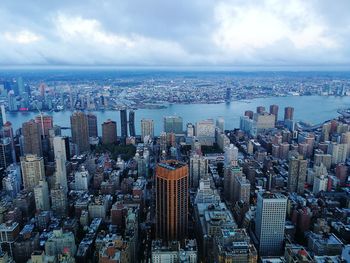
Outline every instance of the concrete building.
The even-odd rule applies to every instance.
[[[21,167],[22,173],[24,190],[25,189],[29,191],[33,191],[35,186],[37,186],[40,180],[45,180],[45,176],[44,163],[43,157],[39,157],[36,155],[29,154],[25,156],[20,158],[21,162]]]
[[[165,117],[164,118],[164,132],[169,133],[182,134],[183,132],[183,121],[182,117],[176,116],[167,116]]]
[[[305,185],[306,179],[307,167],[308,161],[303,159],[302,157],[291,156],[290,160],[289,160],[288,181],[288,185],[287,183],[288,191],[291,192],[295,192],[299,194],[305,193],[304,192]]]
[[[29,154],[35,154],[38,156],[42,156],[43,152],[42,148],[41,133],[41,129],[40,125],[33,120],[29,120],[31,121],[25,122],[22,125],[23,145],[23,153],[24,155]]]
[[[50,210],[50,209],[49,190],[47,181],[41,180],[40,180],[37,186],[34,187],[34,193],[36,209],[39,210]]]
[[[117,143],[117,126],[116,122],[109,119],[103,123],[102,126],[102,143],[105,144],[112,144]]]
[[[283,195],[266,192],[259,192],[258,195],[256,215],[255,226],[255,234],[258,240],[259,244],[259,248],[258,250],[261,256],[277,256],[281,254],[283,245],[285,225],[287,204],[287,198]]]
[[[142,119],[141,122],[141,139],[144,143],[144,138],[147,136],[152,139],[153,137],[154,139],[154,121],[151,119]]]
[[[198,188],[200,179],[206,177],[208,173],[208,160],[204,158],[204,157],[197,154],[193,154],[190,158],[190,174],[189,179],[190,183],[190,187],[194,188]]]
[[[174,241],[164,242],[161,240],[153,240],[152,243],[152,263],[164,263],[171,262],[175,263],[178,262],[197,263],[197,245],[196,240],[186,240],[182,249],[179,241]]]
[[[74,112],[71,116],[70,118],[72,135],[72,142],[77,145],[77,146],[79,153],[86,152],[90,150],[89,139],[89,128],[88,119],[87,115],[82,112]]]

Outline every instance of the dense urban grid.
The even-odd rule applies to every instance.
[[[76,263],[85,262],[118,263],[137,262],[188,262],[247,263],[262,262],[315,263],[350,262],[350,167],[350,113],[345,111],[338,117],[313,127],[296,124],[294,117],[295,111],[293,106],[282,108],[277,105],[265,105],[241,113],[240,127],[225,127],[225,118],[207,119],[193,123],[184,123],[181,116],[164,116],[162,133],[156,137],[152,118],[141,120],[141,131],[138,135],[135,128],[136,109],[146,107],[162,107],[162,103],[229,103],[233,100],[272,96],[301,95],[348,95],[349,80],[341,78],[335,80],[324,76],[318,78],[287,76],[253,77],[249,76],[235,77],[235,83],[231,78],[137,77],[132,81],[120,79],[84,80],[61,80],[57,77],[44,82],[33,79],[24,82],[21,76],[0,82],[0,94],[2,99],[0,119],[0,174],[1,178],[0,225],[0,263],[21,262],[43,263],[47,262]],[[61,127],[57,126],[52,116],[43,113],[50,110],[71,110],[70,124],[71,136],[63,136]],[[20,129],[14,130],[6,111],[38,110],[38,116],[23,123]],[[115,109],[116,118],[103,120],[100,135],[96,116],[88,110]],[[118,125],[121,132],[117,134]]]

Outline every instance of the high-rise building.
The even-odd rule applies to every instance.
[[[96,115],[92,113],[88,113],[87,115],[88,123],[88,131],[89,137],[98,137],[97,121],[97,117]]]
[[[34,187],[34,193],[36,209],[38,210],[42,210],[46,211],[50,210],[49,193],[48,183],[44,180],[40,180],[37,186]]]
[[[35,154],[39,156],[42,156],[43,150],[42,152],[41,131],[40,125],[33,120],[28,121],[22,124],[23,144],[23,153],[26,154]]]
[[[237,164],[238,156],[238,148],[236,147],[232,144],[230,144],[230,145],[224,148],[224,161],[225,167],[229,167]]]
[[[186,128],[186,136],[189,137],[194,137],[195,135],[195,129],[193,124],[191,123],[187,123]]]
[[[144,141],[144,139],[147,135],[148,136],[151,138],[155,137],[154,136],[154,121],[151,119],[142,119],[141,122],[141,140]]]
[[[127,116],[127,111],[126,109],[122,109],[121,111],[120,109],[120,113],[121,129],[121,136],[123,139],[124,140],[127,136],[128,138],[128,127],[127,123],[128,125]]]
[[[202,145],[213,145],[213,144],[215,141],[215,127],[214,120],[212,119],[206,119],[208,120],[204,120],[197,122],[196,123],[196,130],[195,128],[196,134],[196,138],[200,141]]]
[[[246,115],[249,119],[253,119],[254,112],[250,110],[246,110],[244,114],[245,117]]]
[[[4,169],[5,170],[12,162],[13,164],[12,151],[12,143],[10,138],[6,137],[0,139],[0,168]]]
[[[168,116],[164,117],[164,132],[169,133],[174,132],[172,133],[178,134],[182,134],[183,132],[183,121],[182,117],[176,116]]]
[[[193,188],[198,188],[200,179],[206,177],[208,173],[208,160],[204,158],[204,157],[197,154],[193,154],[190,158],[190,178],[189,176],[190,181],[189,185]]]
[[[5,107],[4,104],[1,104],[0,107],[0,128],[7,122],[6,115]]]
[[[175,240],[182,240],[187,237],[188,217],[187,218],[188,211],[188,166],[184,163],[179,162],[175,160],[168,160],[158,164],[156,168],[156,232],[157,238],[161,238],[168,241]]]
[[[294,108],[292,107],[285,107],[284,112],[284,118],[285,122],[287,120],[293,120],[294,114]]]
[[[278,118],[278,114],[279,106],[274,104],[275,105],[270,105],[270,110],[269,112],[275,116],[275,122],[277,122]]]
[[[8,93],[8,103],[9,111],[17,111],[18,109],[18,105],[16,100],[16,96],[13,90],[10,90]]]
[[[225,130],[225,121],[223,117],[218,117],[216,120],[216,127],[220,129],[221,132],[224,132]]]
[[[47,115],[39,115],[35,117],[35,122],[40,126],[41,132],[44,136],[48,136],[49,134],[49,130],[53,128],[53,116]]]
[[[21,158],[21,168],[23,180],[23,184],[24,188],[25,189],[29,191],[33,191],[35,186],[37,186],[40,180],[45,180],[45,174],[43,157],[39,157],[36,155],[34,155],[29,154]]]
[[[225,99],[226,103],[227,103],[231,102],[232,96],[231,88],[229,87],[227,87],[226,90]]]
[[[276,256],[281,255],[283,246],[285,225],[285,221],[287,205],[287,198],[281,194],[277,194],[266,192],[259,192],[258,194],[256,215],[255,230],[255,234],[257,238],[259,243],[259,247],[258,251],[261,256]]]
[[[65,217],[67,215],[67,211],[68,205],[67,196],[64,189],[60,186],[58,185],[57,184],[53,190],[52,188],[50,192],[51,194],[51,204],[52,204],[51,208],[53,212],[57,215],[61,217]]]
[[[302,156],[291,156],[289,163],[288,179],[288,183],[287,187],[289,192],[295,192],[299,194],[305,193],[304,192],[305,185],[306,179],[307,167],[308,161],[303,159]]]
[[[89,139],[89,135],[88,120],[87,115],[82,112],[78,111],[73,113],[70,118],[71,123],[72,137],[72,142],[76,144],[80,153],[85,152],[90,150]]]
[[[53,138],[54,154],[56,165],[55,182],[61,186],[64,189],[65,193],[68,193],[67,176],[66,163],[67,159],[66,142],[65,137],[61,137],[57,136]]]
[[[261,114],[265,112],[266,110],[264,106],[257,106],[256,113]]]
[[[129,130],[130,136],[134,137],[136,136],[135,127],[135,112],[132,110],[130,110],[129,113]]]
[[[117,142],[117,126],[116,122],[109,119],[103,123],[102,126],[102,143],[105,144],[113,144]]]

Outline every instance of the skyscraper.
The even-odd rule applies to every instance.
[[[88,123],[88,129],[89,137],[98,137],[97,120],[97,119],[96,115],[92,113],[88,113],[87,115]]]
[[[6,113],[5,109],[4,104],[1,104],[0,107],[0,129],[7,121],[6,117]]]
[[[206,177],[206,176],[208,173],[208,160],[204,158],[204,157],[197,154],[193,154],[190,159],[190,187],[194,188],[198,188],[200,179]]]
[[[307,165],[307,160],[303,160],[302,156],[291,156],[290,161],[289,159],[288,187],[288,191],[291,192],[295,192],[299,194],[305,193],[304,192],[304,186],[306,181]]]
[[[47,180],[40,180],[37,186],[34,187],[34,193],[36,209],[39,210],[46,210],[46,211],[50,209],[49,194],[48,183],[45,181]]]
[[[127,111],[126,109],[122,109],[121,111],[120,109],[120,113],[121,129],[121,136],[124,141],[127,136],[128,138],[128,133],[127,116]]]
[[[76,144],[80,153],[85,152],[90,150],[89,139],[88,119],[86,115],[82,112],[78,111],[73,113],[70,118],[71,124],[72,138],[72,142]]]
[[[39,156],[42,156],[42,150],[41,133],[41,129],[40,125],[33,120],[28,121],[22,124],[22,132],[24,141],[23,146],[23,150],[24,154],[35,154]]]
[[[179,162],[175,160],[170,160],[159,163],[156,168],[156,228],[157,226],[156,232],[157,238],[161,238],[168,241],[175,240],[181,240],[185,238],[187,234],[188,216],[187,218],[188,210],[188,166],[184,163]]]
[[[13,163],[12,152],[12,143],[10,138],[6,137],[0,139],[0,168],[2,168],[5,170],[9,165]]]
[[[151,138],[155,137],[154,136],[154,121],[150,119],[142,119],[141,122],[141,140],[144,141],[145,136],[149,136]]]
[[[67,208],[68,204],[67,200],[67,196],[64,190],[61,186],[57,185],[56,185],[54,189],[51,189],[51,201],[52,205],[51,208],[53,212],[57,215],[61,217],[65,217],[67,214]]]
[[[265,112],[266,111],[264,106],[258,106],[256,112],[259,114],[261,114]]]
[[[225,128],[225,121],[223,117],[218,117],[216,120],[216,127],[220,129],[221,132],[224,132]]]
[[[49,134],[49,129],[52,129],[53,127],[53,117],[48,115],[42,115],[44,116],[39,115],[35,117],[35,122],[39,125],[44,136],[48,136]]]
[[[294,114],[294,108],[292,107],[285,107],[284,112],[284,118],[285,122],[287,120],[293,120]]]
[[[21,167],[23,182],[24,189],[28,190],[29,191],[33,191],[35,186],[37,186],[40,180],[45,180],[45,174],[43,157],[39,157],[36,155],[33,155],[29,154],[25,156],[20,158],[21,162]]]
[[[116,122],[109,119],[103,123],[102,126],[102,143],[105,144],[112,144],[117,142],[117,126]]]
[[[270,114],[271,114],[275,115],[275,119],[277,123],[278,118],[278,114],[279,106],[277,105],[270,105]]]
[[[129,130],[130,136],[135,137],[136,133],[135,132],[135,112],[132,110],[130,110],[129,113]]]
[[[176,134],[180,134],[183,133],[183,122],[182,117],[176,116],[168,116],[164,117],[164,130],[166,133],[170,133],[172,132]]]
[[[54,154],[56,165],[56,169],[55,178],[56,184],[59,184],[64,190],[66,194],[68,192],[67,177],[66,164],[67,158],[66,145],[66,141],[64,137],[55,136],[53,140],[54,150]]]
[[[276,256],[281,254],[283,245],[285,225],[285,221],[287,205],[287,198],[280,194],[275,194],[267,192],[258,192],[257,206],[255,228],[255,234],[259,242],[259,250],[260,256]]]
[[[229,87],[226,88],[225,100],[227,103],[231,102],[232,97],[231,88]]]

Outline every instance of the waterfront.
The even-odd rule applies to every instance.
[[[239,128],[239,118],[243,115],[245,110],[256,110],[256,107],[262,105],[269,109],[269,105],[274,104],[279,105],[279,119],[283,119],[284,107],[291,106],[295,108],[295,112],[294,117],[296,121],[302,121],[317,124],[338,116],[337,109],[342,108],[346,108],[350,106],[350,96],[341,97],[329,96],[291,96],[289,97],[274,97],[253,99],[248,101],[233,101],[229,104],[169,104],[167,108],[161,109],[140,109],[135,111],[136,132],[140,135],[140,120],[143,118],[149,118],[154,120],[155,124],[155,134],[158,135],[163,129],[163,117],[169,115],[177,115],[183,117],[184,127],[187,122],[195,123],[197,121],[209,118],[216,118],[219,116],[224,116],[226,129]],[[12,113],[7,113],[7,118],[13,125],[14,130],[20,128],[23,122],[35,117],[39,113],[35,112],[16,112]],[[98,121],[99,136],[101,133],[101,123],[109,118],[117,121],[118,129],[118,136],[120,133],[120,117],[118,111],[95,111]],[[52,112],[46,113],[54,116],[54,124],[64,127],[70,127],[70,119],[71,111],[62,111],[60,112]],[[67,135],[70,135],[69,130]]]

